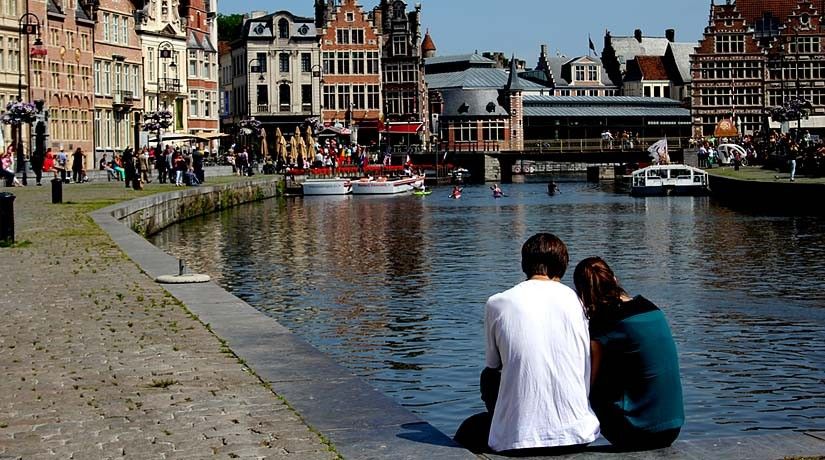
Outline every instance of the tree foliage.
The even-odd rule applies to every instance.
[[[244,16],[241,14],[218,14],[218,33],[220,41],[233,41],[240,37]]]

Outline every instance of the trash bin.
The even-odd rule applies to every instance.
[[[63,182],[60,178],[55,178],[51,180],[52,188],[52,204],[58,204],[62,203],[62,188]]]
[[[16,197],[10,193],[4,192],[0,194],[0,242],[10,243],[14,243],[15,238],[14,229],[14,201]]]

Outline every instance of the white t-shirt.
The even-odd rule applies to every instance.
[[[590,348],[588,326],[580,301],[571,289],[558,282],[533,280],[524,282],[503,293],[492,296],[487,302],[485,319],[486,339],[486,366],[492,368],[502,367],[502,378],[488,443],[494,451],[583,444],[593,442],[599,436],[599,421],[589,406]]]

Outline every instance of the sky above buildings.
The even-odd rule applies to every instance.
[[[697,42],[708,22],[710,0],[585,0],[573,1],[551,0],[419,0],[422,5],[422,28],[429,29],[438,49],[438,55],[461,54],[476,51],[499,51],[525,59],[530,67],[536,64],[541,43],[547,45],[551,54],[559,53],[569,56],[588,54],[588,33],[600,54],[606,29],[614,36],[632,36],[635,29],[641,29],[645,36],[664,36],[665,29],[676,28],[676,40],[680,42]],[[241,13],[257,10],[270,12],[286,10],[301,16],[313,16],[313,0],[219,0],[219,12],[224,13]],[[378,0],[360,0],[363,7],[370,9],[378,4]],[[412,7],[416,2],[411,0],[407,2]]]

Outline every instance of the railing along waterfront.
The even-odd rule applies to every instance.
[[[524,145],[524,151],[543,153],[599,152],[616,150],[617,151],[641,151],[646,150],[655,143],[663,139],[659,136],[654,138],[642,138],[605,140],[600,138],[578,139],[529,140],[525,140]],[[668,148],[672,150],[684,148],[688,146],[688,138],[667,138]]]

